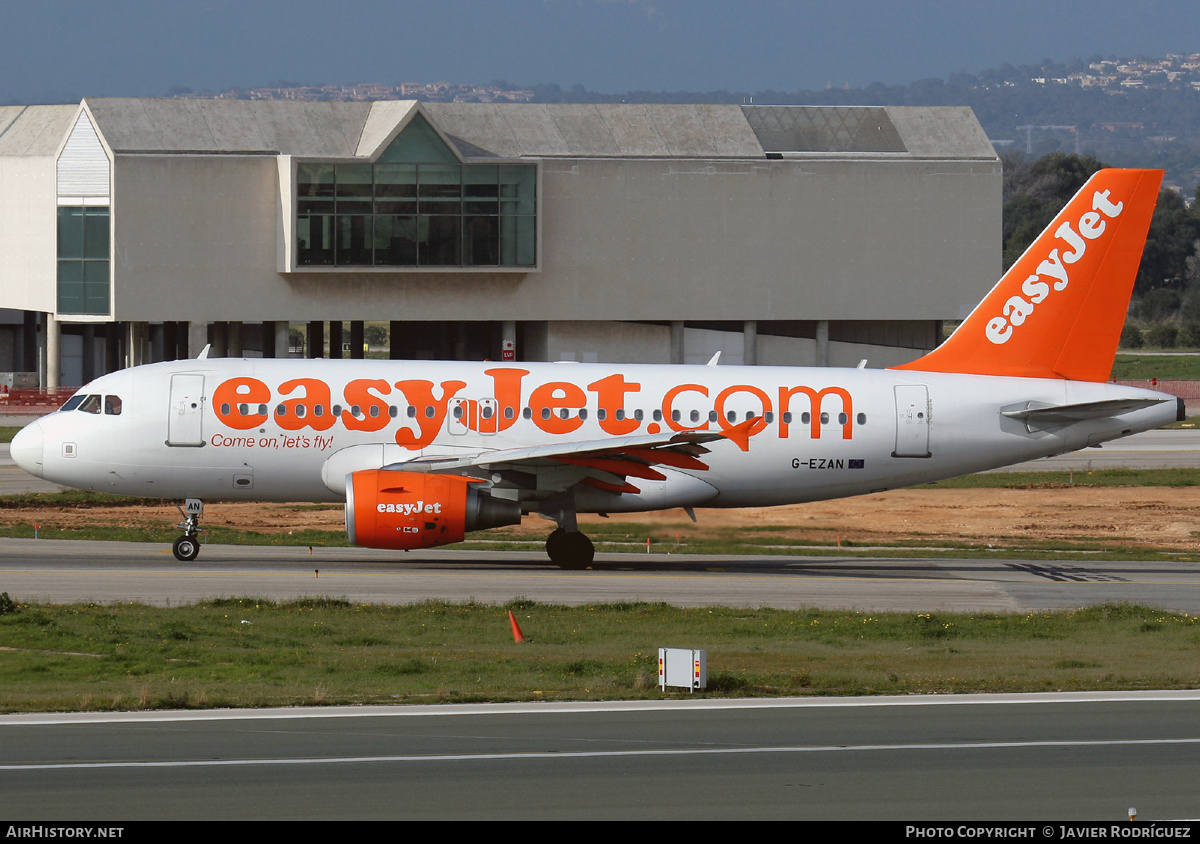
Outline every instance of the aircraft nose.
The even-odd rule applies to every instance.
[[[11,441],[10,450],[11,457],[18,466],[25,471],[38,477],[43,477],[43,451],[44,435],[40,422],[35,421],[18,432]]]

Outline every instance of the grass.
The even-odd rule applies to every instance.
[[[0,443],[11,443],[12,439],[21,428],[14,426],[0,426]]]
[[[1173,469],[1112,469],[1081,472],[1058,471],[1014,472],[989,472],[953,478],[922,485],[916,488],[925,489],[1009,488],[1014,489],[1051,489],[1071,486],[1138,487],[1185,487],[1200,484],[1200,472],[1190,468]]]
[[[1009,615],[917,614],[674,607],[665,604],[623,603],[567,607],[518,600],[503,606],[433,602],[391,607],[320,598],[284,603],[238,597],[171,609],[132,604],[31,605],[0,601],[0,711],[113,710],[441,702],[657,698],[657,648],[664,645],[707,649],[710,696],[843,695],[1186,688],[1200,686],[1200,666],[1194,658],[1200,635],[1196,617],[1138,606],[1112,605],[1068,612]],[[513,610],[529,642],[519,646],[512,642],[506,610]]]
[[[1145,355],[1134,352],[1121,352],[1116,355],[1111,378],[1118,380],[1131,380],[1156,378],[1164,380],[1200,380],[1200,354]]]

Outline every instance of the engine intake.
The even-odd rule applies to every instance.
[[[479,481],[455,475],[429,474],[378,469],[355,472],[347,476],[345,513],[346,529],[352,544],[367,547],[406,550],[444,545],[461,541],[466,532],[519,523],[521,518],[520,503],[495,498],[476,488]]]

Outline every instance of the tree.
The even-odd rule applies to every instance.
[[[1004,178],[1003,193],[1004,197],[1003,224],[1004,265],[1006,269],[1013,264],[1062,208],[1094,173],[1106,166],[1094,157],[1056,152],[1030,163],[1019,153],[1008,152],[1003,156]]]
[[[382,325],[373,323],[369,323],[364,326],[364,338],[366,343],[370,346],[377,347],[387,345],[389,341],[389,333],[388,328]]]
[[[1143,295],[1151,290],[1163,287],[1179,290],[1183,288],[1188,256],[1193,254],[1194,244],[1200,236],[1200,220],[1195,209],[1189,211],[1183,199],[1176,191],[1165,189],[1160,192],[1150,227],[1134,291]]]

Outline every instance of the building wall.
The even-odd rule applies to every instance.
[[[302,314],[289,314],[286,285],[276,270],[277,222],[279,211],[277,169],[275,156],[115,156],[115,188],[112,204],[114,319],[148,321],[177,320],[205,321],[310,318]]]
[[[542,271],[538,272],[277,271],[283,249],[281,196],[291,195],[280,174],[290,172],[272,156],[117,155],[113,198],[115,315],[118,320],[270,320],[274,319],[505,320],[634,320],[952,319],[963,316],[1000,276],[1001,176],[997,161],[831,160],[542,159]]]
[[[37,156],[18,157],[0,156],[0,284],[5,308],[51,312],[55,309],[56,287],[56,219],[55,162],[53,158]]]
[[[959,318],[972,308],[1000,275],[1001,174],[998,162],[762,160],[758,161],[598,160],[544,162],[544,273],[532,280],[545,319],[568,319],[577,313],[576,302],[585,297],[591,318],[632,319],[884,319],[891,320]]]
[[[527,359],[564,360],[611,363],[670,362],[670,329],[668,325],[591,321],[562,321],[541,324],[520,351]],[[715,353],[720,352],[719,365],[740,365],[744,363],[744,337],[742,332],[686,327],[684,337],[684,363],[699,365],[707,363]],[[829,345],[830,366],[854,367],[865,357],[870,368],[880,368],[916,360],[927,349],[832,341]],[[817,366],[817,347],[814,339],[757,334],[758,365]]]

